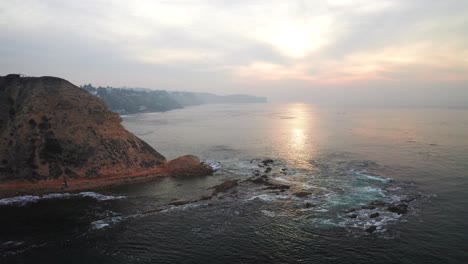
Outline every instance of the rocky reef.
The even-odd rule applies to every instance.
[[[12,73],[0,79],[0,196],[6,196],[18,193],[64,189],[84,189],[122,182],[131,182],[137,179],[159,176],[173,175],[178,172],[169,170],[165,157],[159,153],[149,145],[126,130],[121,124],[120,115],[109,110],[107,105],[99,98],[94,96],[65,80],[54,77],[21,77]],[[189,158],[190,164],[183,166],[176,162],[179,167],[184,167],[184,172],[190,171],[189,175],[210,174],[209,168],[193,158]]]

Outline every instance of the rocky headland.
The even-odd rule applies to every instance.
[[[0,197],[22,194],[82,190],[114,185],[143,181],[163,176],[195,176],[212,174],[212,169],[194,156],[185,156],[167,163],[166,158],[149,145],[122,127],[120,115],[109,110],[104,101],[63,79],[52,77],[21,77],[15,73],[0,78]]]

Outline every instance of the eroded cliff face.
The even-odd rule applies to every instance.
[[[120,117],[115,113],[111,112],[103,101],[63,79],[52,77],[21,77],[17,75],[0,76],[0,183],[12,180],[35,180],[54,179],[98,178],[116,175],[129,175],[165,165],[166,159],[149,145],[122,127]]]

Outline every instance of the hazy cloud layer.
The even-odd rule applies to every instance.
[[[204,91],[220,93],[248,93],[268,96],[275,100],[302,100],[314,102],[396,104],[439,104],[458,105],[467,104],[468,90],[468,1],[380,0],[278,1],[228,1],[202,0],[168,1],[63,1],[55,0],[33,1],[17,1],[5,0],[0,3],[0,73],[20,72],[30,75],[54,75],[66,78],[77,84],[90,83],[98,85],[150,87],[162,89]]]

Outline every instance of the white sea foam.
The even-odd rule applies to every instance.
[[[76,194],[66,193],[53,193],[40,196],[35,196],[29,195],[6,198],[0,199],[0,206],[12,205],[13,206],[24,206],[28,204],[35,203],[41,200],[64,199],[66,199],[74,197],[78,197],[91,198],[98,201],[106,201],[110,200],[123,199],[127,197],[123,196],[117,196],[105,195],[93,192],[81,192]]]
[[[39,196],[35,196],[27,195],[25,196],[21,196],[8,198],[0,199],[0,205],[14,205],[23,206],[29,203],[34,203],[41,199],[41,197]]]
[[[93,229],[102,229],[108,227],[117,223],[119,223],[125,219],[117,215],[117,217],[112,217],[107,219],[99,220],[92,222],[91,225]]]
[[[383,183],[387,183],[392,181],[392,179],[390,178],[386,178],[373,175],[367,174],[364,172],[357,171],[353,171],[355,175],[359,176],[372,180],[378,181]]]
[[[291,199],[295,198],[289,195],[277,195],[263,194],[259,194],[261,195],[256,195],[247,199],[249,201],[258,199],[259,200],[265,201],[268,202],[277,200],[282,199]]]
[[[92,198],[99,201],[105,201],[110,200],[123,199],[127,197],[123,196],[115,196],[105,195],[93,192],[82,192],[78,194],[78,196]]]
[[[73,196],[73,194],[67,193],[50,193],[52,194],[47,194],[42,196],[42,197],[39,198],[43,199],[59,199],[68,198],[72,196]]]
[[[0,241],[0,257],[13,256],[27,251],[31,249],[42,247],[46,245],[48,243],[37,244],[33,244],[29,245],[25,243],[27,242],[21,241],[9,241],[2,243]]]
[[[326,212],[330,211],[326,209],[321,208],[323,209],[319,209],[313,210],[316,212]]]
[[[365,187],[361,187],[357,188],[359,189],[361,193],[374,194],[376,194],[380,196],[384,197],[385,195],[384,191],[380,188],[376,187],[366,186]]]
[[[221,169],[221,163],[219,161],[207,160],[203,162],[206,162],[204,163],[211,167],[214,171],[219,171],[217,170]]]
[[[285,183],[290,183],[290,181],[286,179],[279,177],[275,177],[274,180]]]
[[[277,214],[271,211],[265,210],[261,210],[262,213],[266,216],[271,217],[275,217],[276,215]]]

